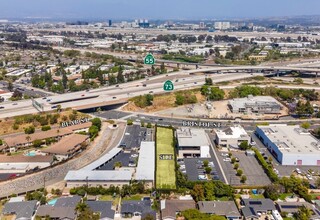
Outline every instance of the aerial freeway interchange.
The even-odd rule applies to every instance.
[[[159,94],[164,92],[163,87],[163,83],[168,79],[173,80],[175,90],[182,90],[203,85],[206,77],[211,77],[215,83],[219,82],[236,80],[253,77],[259,75],[263,75],[265,71],[272,72],[276,75],[279,71],[297,71],[306,74],[311,74],[317,77],[320,69],[314,68],[299,67],[277,66],[231,66],[227,67],[206,67],[189,70],[184,70],[156,76],[136,81],[101,88],[78,92],[57,95],[41,98],[33,99],[42,105],[43,109],[34,108],[31,100],[20,101],[16,106],[11,103],[2,104],[3,107],[0,111],[0,118],[3,118],[35,113],[39,111],[51,111],[59,105],[63,108],[70,108],[79,109],[94,108],[116,104],[125,103],[128,99],[132,97],[150,93],[155,94]],[[193,75],[203,73],[202,75]]]

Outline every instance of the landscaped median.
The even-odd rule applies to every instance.
[[[171,128],[157,127],[156,130],[156,189],[176,189],[176,183],[175,162],[175,155],[173,135],[173,131]]]

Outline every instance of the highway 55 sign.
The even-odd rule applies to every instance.
[[[163,87],[164,91],[172,91],[174,89],[174,85],[173,85],[172,81],[168,80],[164,83]]]
[[[144,64],[149,65],[154,65],[155,63],[155,59],[153,55],[151,54],[147,54],[144,59]]]

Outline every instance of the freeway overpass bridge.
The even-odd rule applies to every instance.
[[[230,73],[218,74],[212,74],[209,76],[213,81],[215,83],[227,81],[241,80],[259,75],[263,75],[261,71],[296,71],[306,73],[314,73],[317,75],[320,71],[319,69],[299,67],[277,66],[234,66],[232,67],[213,67],[180,71],[156,76],[145,79],[129,82],[123,84],[95,89],[88,91],[83,91],[52,96],[48,97],[47,99],[43,98],[35,99],[43,108],[42,111],[46,112],[51,111],[57,108],[57,105],[61,105],[62,108],[71,108],[80,110],[87,109],[112,106],[125,103],[129,99],[133,97],[150,93],[151,94],[158,94],[163,93],[163,82],[169,79],[174,80],[175,90],[185,90],[191,88],[198,87],[204,84],[206,76],[205,74],[195,75],[198,73],[215,73],[228,72]],[[0,118],[10,117],[27,114],[37,113],[39,109],[33,108],[31,100],[22,100],[13,105],[12,102],[1,104],[2,108],[0,110]]]

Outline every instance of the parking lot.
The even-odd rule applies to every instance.
[[[130,162],[133,162],[134,164],[134,158],[131,158],[131,153],[126,153],[122,152],[119,154],[113,159],[104,165],[103,167],[99,168],[99,170],[113,170],[114,168],[114,163],[119,162],[121,163],[123,167],[128,167]]]
[[[238,151],[240,152],[232,152],[233,156],[238,158],[239,160],[239,166],[243,171],[244,175],[246,175],[247,179],[246,184],[251,185],[267,185],[271,183],[270,179],[268,177],[261,166],[258,162],[255,156],[248,156],[244,153],[246,152],[242,152]]]
[[[179,166],[180,164],[180,169],[182,173],[186,174],[189,181],[198,181],[198,180],[202,181],[206,181],[207,179],[205,171],[205,168],[203,164],[203,161],[207,160],[209,162],[208,167],[211,167],[210,178],[214,180],[220,180],[220,177],[216,168],[211,158],[185,158],[181,161],[178,161]]]
[[[145,141],[146,140],[147,132],[147,128],[143,127],[140,127],[140,125],[129,125],[131,126],[127,126],[125,134],[121,142],[120,146],[125,148],[126,149],[131,150],[129,149],[139,148],[141,143],[141,141]],[[150,138],[149,136],[148,138]]]

